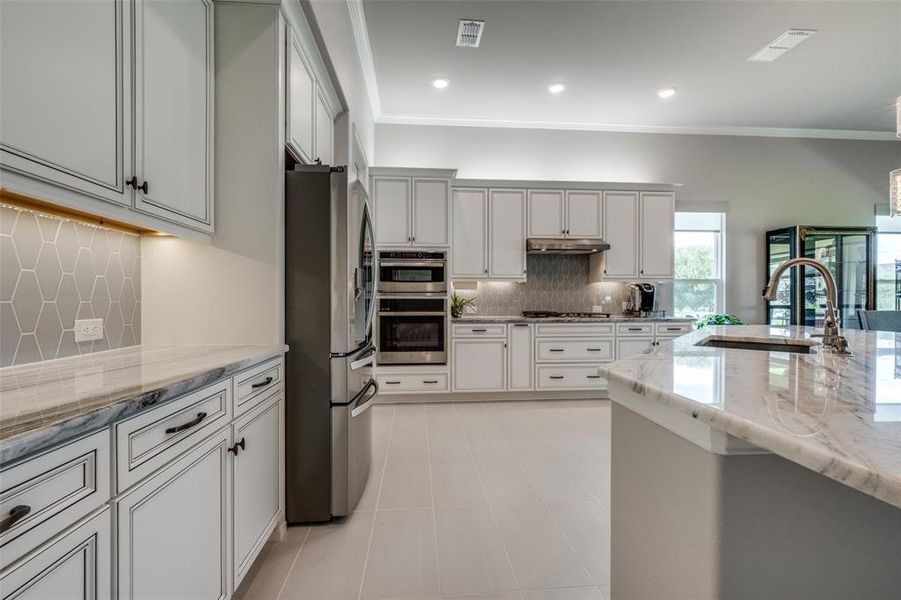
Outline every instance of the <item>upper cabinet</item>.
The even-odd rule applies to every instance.
[[[451,252],[451,270],[452,278],[461,279],[479,279],[488,277],[488,190],[475,188],[454,188],[452,195],[453,237]]]
[[[316,110],[315,126],[316,136],[315,153],[317,162],[330,165],[333,164],[333,122],[334,118],[329,109],[328,106],[321,93],[317,93],[315,106]]]
[[[643,278],[653,278],[668,279],[674,277],[674,194],[670,192],[641,192],[640,197],[640,266],[639,275]]]
[[[383,246],[445,247],[450,246],[450,184],[454,171],[371,168],[370,173],[377,244]]]
[[[565,223],[565,192],[561,190],[528,190],[528,237],[545,238],[558,238],[565,237],[566,228]]]
[[[161,2],[146,0],[73,0],[69,2],[0,2],[0,55],[3,84],[0,90],[0,164],[4,171],[4,186],[12,191],[137,226],[182,234],[192,229],[209,235],[213,229],[212,159],[213,95],[213,5],[211,0]]]
[[[637,278],[639,274],[639,193],[630,191],[609,191],[604,193],[604,240],[612,246],[602,256],[604,272],[602,276],[608,278]]]
[[[602,226],[603,210],[602,192],[597,190],[558,190],[532,189],[528,192],[528,237],[557,238],[601,238],[603,231]]]
[[[602,225],[603,209],[602,192],[594,190],[590,191],[566,190],[566,237],[575,238],[601,238],[603,232]]]
[[[176,2],[138,0],[135,5],[135,149],[135,207],[139,210],[188,226],[212,232],[213,227],[212,159],[213,97],[213,6],[211,0],[183,0]]]
[[[297,159],[307,163],[313,162],[314,154],[314,112],[315,82],[312,72],[303,57],[299,40],[289,28],[286,66],[287,70],[286,131],[286,144]]]
[[[524,280],[526,275],[526,191],[519,189],[490,189],[489,194],[489,277],[493,279],[505,279]]]

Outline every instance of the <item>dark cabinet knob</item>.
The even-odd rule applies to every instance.
[[[235,443],[233,446],[228,448],[228,452],[234,453],[237,457],[239,450],[245,450],[246,446],[244,437],[242,437],[240,441]]]

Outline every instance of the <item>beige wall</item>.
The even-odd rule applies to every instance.
[[[376,146],[379,166],[458,168],[460,178],[605,181],[682,184],[677,190],[677,202],[728,204],[726,308],[750,322],[763,322],[763,303],[760,299],[764,269],[763,232],[770,228],[797,224],[820,225],[873,225],[875,204],[887,202],[889,171],[901,165],[901,142],[616,133],[575,131],[378,124]]]

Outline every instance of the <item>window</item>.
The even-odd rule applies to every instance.
[[[876,254],[876,310],[901,310],[901,218],[877,217]]]
[[[675,214],[675,273],[673,299],[675,316],[680,317],[697,318],[713,313],[722,312],[724,308],[723,245],[725,215],[721,213],[693,213],[683,212]]]

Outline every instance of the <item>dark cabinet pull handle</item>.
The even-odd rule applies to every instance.
[[[423,383],[426,384],[437,384],[440,382],[437,380],[423,380]]]
[[[600,348],[587,348],[587,351],[592,352],[598,352],[603,350]]]
[[[199,424],[207,417],[207,413],[203,412],[198,412],[196,418],[184,424],[173,427],[167,428],[165,431],[166,434],[173,434],[181,432],[194,427]]]
[[[486,332],[487,332],[487,329],[483,328],[475,328],[471,330],[473,333]]]
[[[260,382],[251,385],[251,388],[255,389],[267,386],[268,385],[273,382],[273,377],[269,376],[264,380]]]
[[[550,378],[549,379],[561,380],[564,379],[564,376],[556,375],[552,375],[548,377]]]
[[[517,323],[512,325],[515,327],[528,327],[528,324],[524,323]]]
[[[586,375],[587,378],[592,379],[599,379],[602,378],[598,375]]]
[[[629,330],[627,331],[641,331],[644,329],[640,327],[631,327],[627,329]]]
[[[19,521],[31,512],[31,507],[27,505],[17,505],[10,510],[8,515],[0,522],[0,534],[4,533],[10,529]]]
[[[237,457],[239,450],[243,450],[246,448],[245,443],[245,439],[243,436],[240,441],[235,443],[234,446],[227,448],[228,452],[233,452]]]
[[[681,331],[681,328],[679,327],[667,327],[666,329],[670,331]]]
[[[402,382],[400,381],[394,381],[390,380],[385,382],[386,384],[393,385],[399,384]]]
[[[564,352],[565,350],[566,349],[558,348],[550,348],[549,351],[552,352]]]

